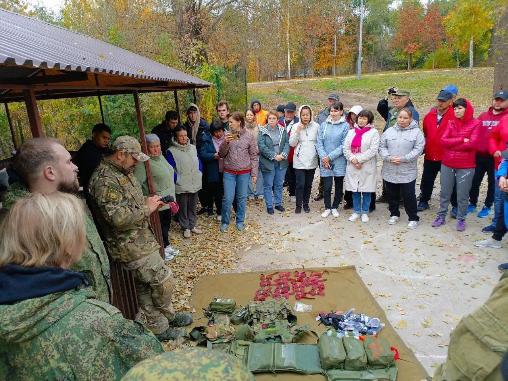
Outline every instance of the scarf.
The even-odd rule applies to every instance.
[[[355,135],[352,141],[351,146],[351,152],[355,154],[356,153],[360,153],[361,151],[362,136],[371,129],[371,125],[364,126],[366,127],[361,128],[356,125],[355,128]]]
[[[216,152],[219,152],[219,148],[221,144],[225,141],[225,135],[223,135],[222,138],[218,139],[214,136],[212,136],[212,141]],[[224,160],[223,158],[219,158],[218,161],[219,168],[219,172],[222,173],[224,168]]]

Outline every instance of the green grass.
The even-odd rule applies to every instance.
[[[411,98],[420,110],[426,110],[434,104],[436,95],[443,86],[452,83],[459,87],[459,95],[471,100],[476,110],[476,114],[486,109],[490,104],[492,93],[494,72],[492,68],[477,68],[471,71],[464,69],[452,69],[428,71],[398,72],[387,72],[363,75],[361,81],[352,76],[310,80],[297,80],[289,82],[280,82],[249,84],[248,91],[250,98],[257,98],[271,106],[289,101],[293,101],[298,104],[307,103],[320,106],[329,92],[337,92],[341,94],[353,93],[378,99],[384,96],[388,88],[393,86],[409,90],[411,94]]]

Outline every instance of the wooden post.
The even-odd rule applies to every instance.
[[[27,111],[33,138],[34,137],[43,137],[44,135],[42,128],[39,111],[37,107],[37,103],[34,90],[30,89],[31,90],[24,90],[24,94]]]
[[[194,103],[197,105],[197,99],[196,90],[195,88],[193,89],[192,90]]]
[[[138,126],[140,134],[140,139],[143,152],[147,154],[146,136],[143,122],[138,92],[136,90],[133,94],[136,111]],[[164,258],[164,245],[162,237],[162,231],[161,227],[158,213],[154,212],[150,216],[151,223],[156,237],[160,245],[160,252],[162,257]],[[154,187],[153,179],[151,173],[150,162],[149,160],[144,163],[146,172],[147,182],[148,188],[150,195],[156,194],[155,185]]]
[[[9,127],[11,134],[12,140],[14,147],[16,150],[18,149],[20,145],[19,140],[17,137],[13,126],[9,108],[7,103],[4,103],[5,110]]]
[[[175,105],[176,111],[178,115],[178,119],[179,125],[181,122],[180,117],[180,113],[178,97],[177,90],[175,90],[173,91],[174,95]]]

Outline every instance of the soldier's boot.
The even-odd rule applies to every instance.
[[[192,314],[184,312],[177,312],[172,320],[169,320],[169,323],[170,327],[182,327],[187,326],[193,323],[193,319]]]
[[[152,305],[145,305],[140,307],[138,312],[136,315],[135,320],[141,323],[156,335],[164,333],[169,327],[168,319]]]
[[[187,333],[185,329],[176,327],[169,327],[167,330],[159,334],[155,335],[159,341],[164,341],[175,340],[181,337],[183,337],[187,336]]]

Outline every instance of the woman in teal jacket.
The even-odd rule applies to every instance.
[[[343,153],[343,145],[349,129],[349,125],[344,116],[343,105],[341,102],[336,102],[330,106],[330,116],[320,126],[318,132],[316,148],[320,159],[320,175],[323,179],[323,191],[325,210],[322,214],[323,219],[327,217],[331,214],[335,217],[339,216],[338,208],[343,196],[343,184],[347,163]],[[335,192],[333,202],[331,200],[331,195],[333,183],[335,183]]]
[[[264,186],[264,198],[268,214],[274,214],[274,208],[282,212],[285,210],[282,204],[282,194],[285,175],[288,166],[289,142],[288,136],[284,127],[278,124],[277,114],[271,111],[268,114],[268,124],[260,129],[258,136],[258,147],[260,155],[260,169],[262,173]]]

